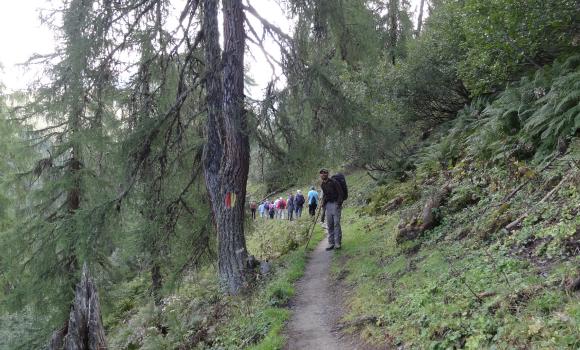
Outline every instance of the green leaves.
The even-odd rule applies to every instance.
[[[580,125],[580,71],[577,67],[578,56],[574,55],[563,61],[559,60],[530,76],[523,77],[518,83],[513,83],[495,99],[477,100],[460,112],[451,129],[429,153],[431,158],[436,158],[437,151],[443,151],[446,144],[452,144],[462,152],[454,157],[467,156],[495,162],[499,162],[511,157],[524,160],[534,157],[539,161],[556,151],[557,142],[565,142],[575,135]],[[441,157],[448,160],[450,155],[442,154]]]
[[[577,62],[578,56],[572,56],[563,63],[556,62],[552,67],[546,68],[546,75],[554,78],[550,86],[546,88],[547,92],[534,105],[535,111],[525,123],[523,136],[538,143],[543,154],[547,154],[554,150],[559,137],[566,137],[574,135],[579,126],[578,121],[580,117],[580,66],[570,71],[573,62]]]
[[[503,85],[531,68],[536,69],[551,61],[563,52],[573,52],[568,34],[574,27],[574,17],[577,10],[573,1],[563,0],[550,1],[534,0],[492,0],[488,1],[468,0],[462,9],[461,29],[465,34],[466,57],[459,67],[460,75],[474,95],[498,91]]]

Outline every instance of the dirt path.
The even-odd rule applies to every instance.
[[[292,302],[291,307],[293,315],[286,329],[285,335],[288,339],[285,350],[317,350],[366,349],[366,347],[355,344],[350,338],[334,331],[333,330],[340,317],[343,308],[341,291],[337,289],[329,275],[332,258],[335,252],[324,251],[328,241],[324,238],[311,254],[303,276],[296,284],[297,293]]]
[[[330,280],[329,273],[333,252],[325,252],[326,240],[322,240],[311,254],[303,276],[297,283],[296,288],[297,292],[292,303],[292,309],[293,315],[286,330],[288,341],[285,350],[308,349],[350,349],[350,347],[345,347],[332,331],[332,326],[338,315],[335,314],[339,308],[332,304],[333,297],[330,293]]]

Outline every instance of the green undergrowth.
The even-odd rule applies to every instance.
[[[412,179],[404,183],[393,183],[368,192],[370,203],[367,207],[346,209],[343,213],[343,248],[334,258],[333,275],[353,292],[347,302],[350,311],[344,316],[346,324],[357,324],[348,330],[379,346],[443,349],[451,348],[546,349],[580,348],[580,292],[569,290],[570,282],[580,274],[580,218],[578,214],[580,199],[580,177],[577,169],[554,165],[540,174],[534,173],[532,165],[528,171],[521,171],[525,164],[512,164],[513,169],[497,166],[484,167],[480,164],[458,161],[455,165],[429,177]],[[425,201],[445,183],[451,183],[453,188],[445,203],[438,211],[439,225],[414,239],[396,242],[399,223],[412,213],[420,212]],[[383,206],[396,196],[406,197],[403,206],[388,214],[380,214]],[[561,185],[556,193],[541,205],[537,203],[570,172],[577,174]],[[503,228],[525,212],[530,213],[517,230],[509,232]],[[530,178],[530,182],[508,201],[501,202],[517,186]],[[377,321],[361,325],[355,321],[368,316]],[[418,181],[421,192],[415,191]]]
[[[294,221],[282,220],[258,219],[255,224],[255,229],[247,236],[248,250],[260,260],[275,262],[278,266],[276,275],[264,285],[250,299],[240,299],[246,308],[237,308],[227,323],[222,325],[218,332],[219,345],[211,348],[220,349],[281,349],[284,344],[284,338],[282,334],[283,326],[290,316],[288,304],[295,291],[294,284],[303,274],[306,263],[306,253],[314,248],[322,238],[323,232],[319,225],[315,225],[308,250],[304,250],[304,245],[308,241],[312,220],[307,214]]]
[[[302,276],[306,261],[306,252],[304,248],[311,219],[306,215],[297,221],[261,220],[251,223],[247,240],[249,252],[262,261],[268,261],[271,271],[265,274],[257,273],[250,292],[240,296],[224,297],[217,282],[215,267],[210,266],[191,273],[170,296],[163,298],[161,305],[156,306],[151,302],[143,302],[151,299],[148,295],[148,276],[142,276],[118,286],[115,299],[119,300],[104,317],[110,348],[118,349],[280,349],[285,342],[282,333],[283,325],[289,317],[288,303],[294,292],[293,283]],[[314,247],[322,237],[322,229],[316,225],[310,247]]]
[[[296,249],[307,240],[309,232],[312,226],[312,221],[306,212],[301,218],[291,221],[274,219],[258,218],[251,223],[252,228],[246,238],[248,249],[250,253],[255,255],[260,260],[268,260],[275,259],[286,254],[291,251]]]

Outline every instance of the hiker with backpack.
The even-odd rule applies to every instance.
[[[279,207],[279,203],[281,199],[282,198],[278,198],[274,200],[274,206],[275,214],[275,218],[278,219],[279,217],[279,212],[280,214]]]
[[[287,201],[287,215],[288,215],[287,219],[290,221],[294,220],[293,219],[293,216],[295,204],[295,198],[293,194],[291,193],[289,193]]]
[[[340,221],[341,217],[341,212],[343,201],[348,197],[348,193],[345,176],[339,173],[329,178],[329,171],[323,167],[319,172],[322,183],[321,185],[323,193],[322,204],[322,208],[325,214],[328,231],[328,244],[327,251],[334,249],[340,249],[342,236],[341,225]],[[321,221],[324,222],[324,215]]]
[[[304,203],[305,203],[305,199],[300,190],[297,190],[297,193],[295,197],[295,201],[294,205],[295,205],[296,218],[302,217],[301,216],[301,215]]]
[[[276,206],[274,201],[271,201],[268,205],[268,214],[270,219],[274,219],[275,214],[276,210]]]
[[[317,191],[316,191],[314,186],[311,186],[310,190],[307,195],[308,195],[308,199],[309,213],[311,217],[314,217],[316,213],[316,210],[318,206],[319,196]]]

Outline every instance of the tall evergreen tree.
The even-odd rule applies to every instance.
[[[205,43],[206,75],[205,82],[207,97],[207,112],[206,143],[203,156],[205,179],[210,198],[214,222],[218,234],[219,276],[225,290],[233,294],[241,292],[246,286],[248,277],[247,264],[247,253],[244,232],[244,215],[246,188],[249,166],[249,147],[246,112],[244,108],[244,53],[245,45],[244,16],[241,0],[223,0],[223,20],[224,52],[222,53],[219,44],[219,39],[217,2],[212,0],[204,0],[203,24]]]
[[[46,63],[49,83],[40,85],[34,92],[30,103],[21,110],[21,118],[26,119],[36,127],[29,140],[33,147],[42,151],[44,158],[37,160],[36,167],[22,176],[31,182],[31,191],[26,201],[28,208],[21,213],[21,222],[6,242],[12,266],[9,278],[15,289],[9,295],[14,306],[33,305],[36,312],[44,312],[45,326],[58,327],[65,318],[80,271],[80,265],[84,260],[92,266],[106,265],[107,231],[105,227],[107,208],[98,205],[110,197],[110,191],[101,191],[110,185],[98,169],[107,143],[105,134],[100,130],[109,116],[107,108],[97,96],[105,97],[110,87],[110,78],[99,64],[99,57],[107,49],[108,12],[99,2],[86,0],[72,0],[54,12],[62,16],[62,25],[54,24],[64,41],[54,55],[35,58],[41,63]],[[49,328],[42,328],[43,332],[48,332]]]

